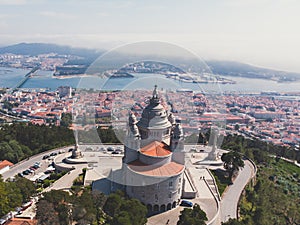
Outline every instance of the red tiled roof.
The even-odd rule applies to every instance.
[[[3,160],[5,161],[1,161],[0,164],[0,169],[1,169],[7,166],[11,166],[15,165],[7,160]]]
[[[155,165],[149,165],[145,164],[138,160],[136,160],[127,165],[131,168],[130,169],[136,172],[144,175],[153,176],[170,176],[178,174],[183,171],[184,167],[184,165],[175,162],[171,162],[158,167]]]
[[[12,218],[11,220],[4,224],[9,225],[36,225],[37,223],[37,221],[35,220],[30,219],[16,218]]]
[[[145,155],[152,156],[160,157],[161,156],[166,156],[171,154],[171,152],[169,148],[169,146],[162,142],[154,141],[147,145],[142,148],[141,148],[140,152]]]

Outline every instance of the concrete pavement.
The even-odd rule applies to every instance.
[[[57,180],[52,184],[49,187],[45,188],[43,192],[47,192],[53,190],[69,189],[73,185],[73,181],[82,173],[82,169],[86,167],[87,166],[81,165],[79,166],[77,166],[76,169],[73,170],[65,174],[64,176]]]

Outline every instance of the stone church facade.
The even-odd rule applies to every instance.
[[[183,183],[183,174],[185,169],[184,160],[184,142],[183,131],[179,120],[175,120],[174,116],[166,111],[160,101],[156,85],[149,103],[143,110],[140,120],[138,121],[134,113],[130,112],[128,124],[128,131],[125,142],[125,151],[122,168],[124,176],[126,193],[132,198],[136,198],[145,204],[150,212],[162,212],[174,208],[180,203],[180,199],[182,195]]]

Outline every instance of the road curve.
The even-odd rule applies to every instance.
[[[42,157],[45,155],[48,155],[53,152],[63,151],[67,151],[71,146],[67,146],[59,148],[49,150],[45,152],[40,153],[22,161],[16,164],[6,172],[2,174],[3,179],[5,180],[8,178],[13,177],[24,170],[28,169],[31,166],[36,162],[38,162],[42,161]]]
[[[237,177],[234,181],[233,184],[228,187],[225,193],[223,193],[221,203],[221,220],[222,222],[226,222],[229,218],[237,218],[237,207],[240,196],[244,188],[249,181],[255,173],[255,169],[253,165],[249,160],[244,160],[245,164],[244,168],[241,169]]]

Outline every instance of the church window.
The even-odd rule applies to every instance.
[[[172,187],[173,186],[173,182],[171,180],[169,183],[169,187]]]
[[[169,194],[169,198],[171,198],[171,191]]]

